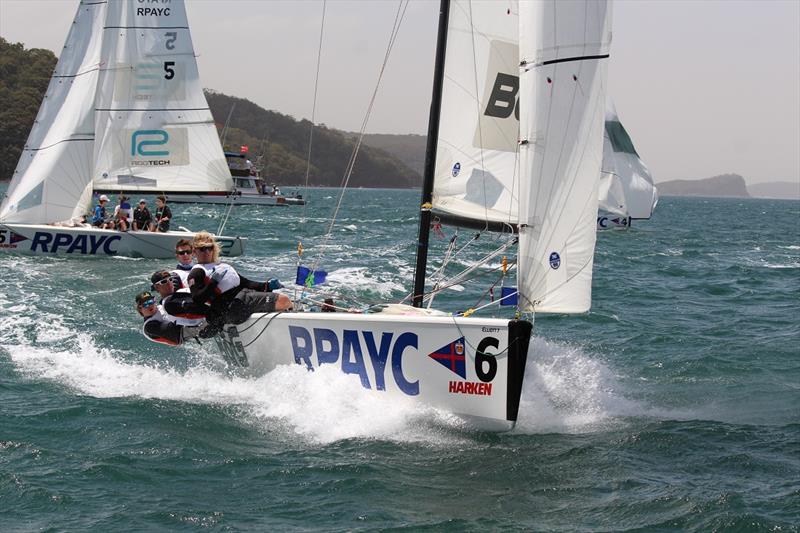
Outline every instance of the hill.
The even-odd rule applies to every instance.
[[[10,179],[13,173],[31,128],[34,122],[41,102],[58,59],[52,52],[42,49],[25,49],[21,43],[11,44],[0,36],[0,113],[0,179]]]
[[[214,120],[221,126],[230,117],[224,141],[227,149],[239,150],[242,145],[248,145],[250,158],[254,161],[261,159],[265,178],[271,183],[282,185],[300,185],[305,183],[307,150],[311,123],[306,120],[297,120],[290,116],[264,109],[249,101],[208,90],[206,93]],[[0,118],[0,179],[10,179],[32,126],[57,61],[56,56],[50,51],[39,49],[25,49],[21,43],[12,44],[0,37]],[[355,187],[391,187],[402,188],[417,187],[422,183],[420,174],[386,151],[368,144],[362,145],[348,185]],[[314,128],[311,165],[309,171],[309,185],[324,186],[340,186],[354,146],[353,136],[321,125]]]
[[[247,100],[208,90],[206,95],[215,121],[219,124],[229,123],[229,128],[224,135],[225,148],[237,151],[241,145],[247,145],[252,160],[256,160],[263,155],[263,174],[269,182],[281,185],[297,185],[305,183],[306,157],[311,122],[307,120],[297,120],[290,116],[266,110]],[[318,124],[314,130],[309,185],[322,186],[340,186],[355,143],[353,135]],[[415,187],[421,185],[421,176],[398,159],[385,151],[362,143],[349,183],[350,187],[381,187],[404,188]]]
[[[675,180],[656,183],[660,195],[667,196],[697,196],[720,197],[731,197],[750,198],[744,178],[737,174],[726,174],[704,179],[690,180]]]
[[[368,145],[383,150],[392,155],[398,159],[421,176],[424,170],[427,136],[415,134],[365,134],[363,142]]]
[[[788,199],[800,200],[800,183],[796,182],[778,181],[765,183],[755,184],[748,186],[748,190],[751,196],[759,198]]]

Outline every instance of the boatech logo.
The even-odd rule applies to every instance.
[[[561,263],[560,255],[556,252],[552,252],[549,257],[549,263],[552,269],[554,269],[554,270],[559,268]]]
[[[158,149],[155,147],[164,147],[169,141],[170,137],[168,132],[164,130],[135,130],[131,136],[131,166],[163,166],[172,164],[169,159],[163,159],[170,155],[170,151],[165,149]]]

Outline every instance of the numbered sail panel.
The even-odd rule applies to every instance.
[[[591,303],[591,286],[598,203],[598,183],[602,165],[607,56],[610,40],[610,15],[605,2],[576,3],[547,1],[520,4],[520,56],[523,63],[520,82],[520,112],[521,134],[526,142],[521,148],[520,236],[518,258],[518,282],[521,307],[537,312],[575,313],[588,311]]]
[[[450,4],[443,90],[432,205],[437,211],[474,220],[516,224],[519,177],[517,150],[519,126],[518,109],[518,19],[516,9],[509,9],[509,3],[489,1],[470,2],[456,0]]]
[[[490,319],[372,314],[324,313],[285,313],[281,314],[255,314],[242,325],[228,327],[218,343],[225,358],[231,365],[247,367],[255,375],[267,373],[280,365],[299,364],[311,370],[330,364],[353,377],[353,383],[381,395],[393,397],[402,402],[416,402],[482,421],[491,429],[507,429],[516,418],[524,372],[530,328],[517,334],[513,342],[509,339],[509,320]]]
[[[152,191],[164,192],[175,191],[229,191],[232,187],[232,179],[223,154],[215,126],[208,110],[194,111],[97,111],[98,130],[104,133],[95,143],[94,188],[103,190]]]
[[[7,222],[42,223],[66,220],[88,208],[84,192],[91,179],[94,130],[94,104],[100,58],[102,26],[105,19],[106,3],[81,2],[34,123],[18,163],[0,212],[0,219]]]
[[[167,2],[114,2],[110,3],[103,38],[103,55],[104,65],[97,108],[106,109],[154,109],[158,108],[181,109],[195,109],[208,107],[202,91],[184,4],[180,1]]]

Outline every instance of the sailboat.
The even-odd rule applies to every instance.
[[[658,202],[658,192],[650,172],[636,151],[630,137],[620,120],[613,103],[609,100],[607,106],[605,125],[603,167],[601,173],[599,207],[597,222],[598,230],[630,227],[632,220],[641,220],[650,218]]]
[[[339,366],[343,373],[357,375],[363,387],[384,394],[407,398],[456,414],[474,426],[489,430],[508,430],[517,420],[534,313],[585,313],[590,307],[599,173],[601,169],[606,66],[610,43],[610,8],[605,1],[575,2],[492,2],[443,0],[441,4],[422,202],[413,306],[385,303],[360,314],[307,312],[256,314],[240,326],[227,325],[218,344],[227,362],[261,374],[284,364],[301,364],[311,370],[327,363]],[[517,313],[520,319],[482,318],[469,311],[458,315],[423,307],[429,230],[436,216],[445,222],[516,232],[517,246]]]
[[[231,190],[232,181],[200,82],[183,2],[176,0],[162,5],[131,0],[108,2],[82,0],[32,129],[0,209],[0,251],[44,255],[93,256],[173,257],[176,241],[194,236],[190,231],[153,232],[100,229],[81,223],[81,216],[91,211],[93,193],[113,192],[161,194],[184,190]],[[246,238],[218,236],[224,255],[233,256],[243,253]]]

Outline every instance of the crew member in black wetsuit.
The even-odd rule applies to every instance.
[[[145,337],[152,341],[173,346],[179,345],[188,339],[198,336],[202,326],[186,326],[177,324],[174,319],[165,312],[162,307],[156,304],[155,299],[150,292],[146,291],[137,295],[135,299],[137,312],[144,318],[142,332]]]
[[[192,244],[197,263],[190,272],[188,279],[190,291],[195,303],[210,305],[211,311],[207,317],[209,326],[203,334],[204,337],[212,336],[220,331],[223,323],[239,324],[243,322],[253,313],[292,310],[292,301],[285,295],[271,292],[275,289],[283,287],[275,277],[267,282],[254,282],[239,275],[234,268],[227,264],[219,262],[220,247],[208,232],[198,232],[195,237]]]
[[[176,289],[181,280],[171,272],[162,270],[152,274],[151,278],[152,288],[158,292],[161,297],[161,306],[168,316],[175,317],[175,321],[178,325],[193,326],[205,325],[205,319],[210,311],[209,305],[195,303],[188,289]]]

